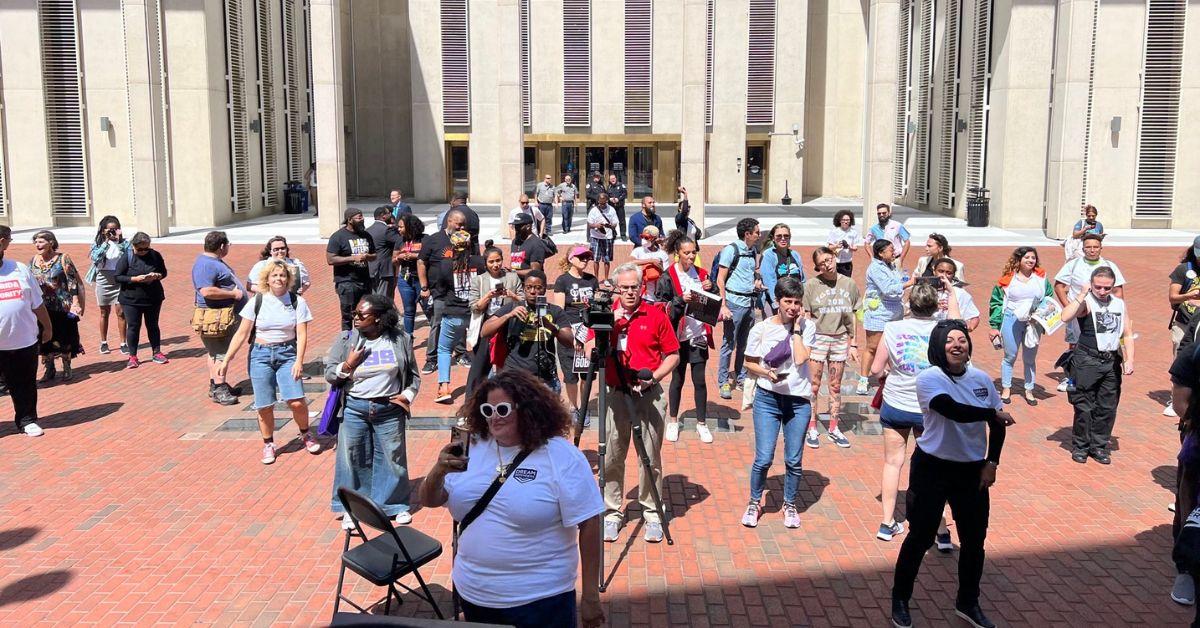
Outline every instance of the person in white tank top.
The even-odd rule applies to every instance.
[[[1134,340],[1131,321],[1124,300],[1112,294],[1116,279],[1113,269],[1098,266],[1093,272],[1089,289],[1070,301],[1063,310],[1062,320],[1077,320],[1080,331],[1068,368],[1069,374],[1075,381],[1075,390],[1068,393],[1068,399],[1074,408],[1073,443],[1072,460],[1085,464],[1089,456],[1102,464],[1110,464],[1109,443],[1120,399],[1122,378],[1133,374]]]

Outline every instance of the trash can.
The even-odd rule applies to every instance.
[[[985,188],[977,187],[973,187],[968,190],[970,195],[967,200],[967,222],[969,227],[988,227],[990,218],[989,213],[989,206],[990,200],[988,196],[989,190]]]
[[[284,195],[285,201],[284,214],[302,214],[306,212],[308,203],[307,192],[302,183],[298,181],[288,181],[285,185],[285,190]]]

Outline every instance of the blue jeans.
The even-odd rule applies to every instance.
[[[449,383],[453,348],[457,338],[466,328],[468,322],[466,316],[455,314],[443,314],[437,346],[438,383]]]
[[[1024,338],[1029,321],[1019,321],[1011,311],[1004,310],[1001,328],[1001,334],[1004,353],[1001,368],[1001,383],[1003,388],[1011,388],[1013,372],[1019,350],[1024,366],[1024,390],[1033,390],[1036,378],[1036,358],[1039,347],[1029,348],[1024,346]]]
[[[367,495],[389,516],[408,511],[411,491],[407,466],[405,430],[408,413],[399,405],[357,398],[347,395],[343,419],[338,434],[333,492],[331,510],[337,514],[345,511],[337,495],[337,488],[344,486]]]
[[[752,307],[727,304],[728,309],[732,312],[732,319],[723,321],[723,334],[719,359],[719,370],[717,375],[718,385],[724,385],[730,378],[730,357],[734,356],[734,370],[737,374],[736,383],[742,382],[746,376],[744,365],[745,351],[749,332],[754,323]]]
[[[304,399],[303,383],[292,376],[292,369],[297,357],[297,348],[294,342],[267,345],[255,343],[249,349],[248,370],[254,392],[254,408],[260,409],[274,406],[277,391],[281,399],[285,401]]]
[[[562,232],[566,233],[570,231],[572,226],[572,221],[575,203],[572,201],[564,201],[561,203],[562,223]],[[550,230],[549,225],[547,225],[547,233]]]
[[[802,475],[803,440],[811,415],[811,404],[806,398],[778,393],[760,388],[755,393],[752,411],[755,442],[755,456],[750,475],[750,500],[757,502],[761,500],[767,477],[767,473],[772,463],[778,436],[782,427],[784,441],[784,459],[785,465],[784,502],[795,504]]]
[[[502,625],[511,625],[517,628],[540,628],[546,626],[552,626],[558,628],[573,628],[578,625],[578,615],[576,599],[576,592],[572,590],[511,608],[495,609],[475,605],[464,599],[462,604],[465,621]]]
[[[551,230],[553,214],[553,203],[543,203],[539,202],[539,209],[544,217],[545,227],[545,231],[548,235]],[[541,228],[539,224],[535,224],[535,231]]]
[[[402,277],[398,277],[396,287],[401,297],[403,308],[403,327],[411,336],[414,330],[416,311],[419,301],[422,312],[424,310],[427,320],[431,315],[426,301],[419,298],[421,288],[417,274],[412,273],[407,280]]]

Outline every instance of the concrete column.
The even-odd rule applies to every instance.
[[[1049,237],[1062,238],[1068,237],[1071,226],[1078,220],[1083,192],[1083,178],[1086,165],[1084,147],[1087,130],[1084,112],[1087,108],[1092,24],[1096,3],[1092,0],[1059,0],[1058,7],[1055,66],[1052,109],[1050,120],[1049,155],[1046,176],[1046,232]]]
[[[685,0],[684,6],[683,33],[684,50],[690,51],[682,56],[683,76],[680,155],[681,163],[679,184],[687,189],[691,211],[691,217],[702,229],[704,225],[705,187],[705,57],[703,53],[706,47],[707,29],[706,0]],[[670,202],[678,196],[672,190],[670,199],[661,199]]]
[[[318,186],[319,229],[322,237],[327,237],[339,228],[346,199],[346,162],[343,105],[343,49],[340,42],[341,24],[340,0],[311,0],[310,14],[313,84],[315,157]]]
[[[7,155],[6,172],[10,205],[6,223],[18,227],[40,227],[54,225],[50,197],[50,179],[44,107],[44,96],[37,2],[33,0],[12,0],[4,2],[3,17],[0,21],[0,52],[3,62],[3,96]]]
[[[497,143],[500,181],[501,222],[494,236],[498,238],[507,236],[507,225],[509,210],[515,205],[523,186],[523,129],[521,112],[519,40],[519,15],[518,0],[499,0],[496,16],[498,27],[486,36],[498,38],[497,96],[499,119]]]
[[[121,4],[122,17],[124,24],[127,85],[126,89],[131,125],[128,130],[130,157],[133,183],[132,206],[138,228],[155,237],[168,236],[169,226],[168,206],[171,201],[168,175],[162,61],[159,51],[160,40],[161,14],[158,0],[123,0]]]
[[[875,223],[874,206],[881,202],[892,203],[891,190],[897,108],[897,61],[900,0],[870,0],[868,21],[867,90],[864,120],[863,177],[862,193],[863,213],[860,223],[864,227]]]
[[[793,0],[777,4],[777,25],[786,25],[783,29],[777,26],[776,53],[775,122],[768,152],[768,176],[767,189],[770,195],[766,203],[778,203],[786,189],[795,204],[801,203],[804,172],[804,150],[798,142],[805,138],[805,92],[807,81],[807,66],[808,0]]]

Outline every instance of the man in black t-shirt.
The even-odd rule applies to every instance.
[[[548,249],[544,241],[532,234],[533,218],[527,214],[520,214],[512,224],[515,236],[512,244],[510,256],[510,268],[523,278],[532,270],[543,270],[544,263],[549,254]]]
[[[369,266],[372,293],[382,295],[393,301],[396,282],[394,254],[403,245],[403,241],[394,225],[394,219],[391,206],[379,206],[374,213],[375,222],[366,230],[375,248],[376,258]]]
[[[370,275],[368,264],[376,259],[375,246],[364,225],[363,211],[356,208],[347,208],[344,213],[344,227],[331,235],[327,247],[326,257],[327,263],[333,267],[334,286],[338,297],[341,316],[341,329],[345,331],[351,329],[353,309],[364,295],[368,293],[370,282]]]
[[[555,347],[556,341],[567,346],[574,346],[574,335],[561,307],[551,304],[537,305],[538,297],[544,297],[546,290],[546,276],[541,270],[531,270],[523,279],[525,302],[521,304],[511,303],[504,306],[481,327],[481,338],[488,338],[498,333],[509,350],[502,369],[521,369],[534,373],[556,392],[560,392],[561,386],[558,374],[558,363]]]
[[[450,240],[450,234],[462,230],[464,222],[464,213],[457,209],[450,209],[445,218],[445,228],[427,236],[423,239],[417,266],[419,282],[422,288],[418,298],[428,301],[432,296],[432,303],[429,309],[430,334],[426,343],[425,365],[421,368],[424,375],[437,371],[437,348],[445,302],[441,294],[435,294],[434,288],[437,283],[441,260],[453,257],[453,250]]]

